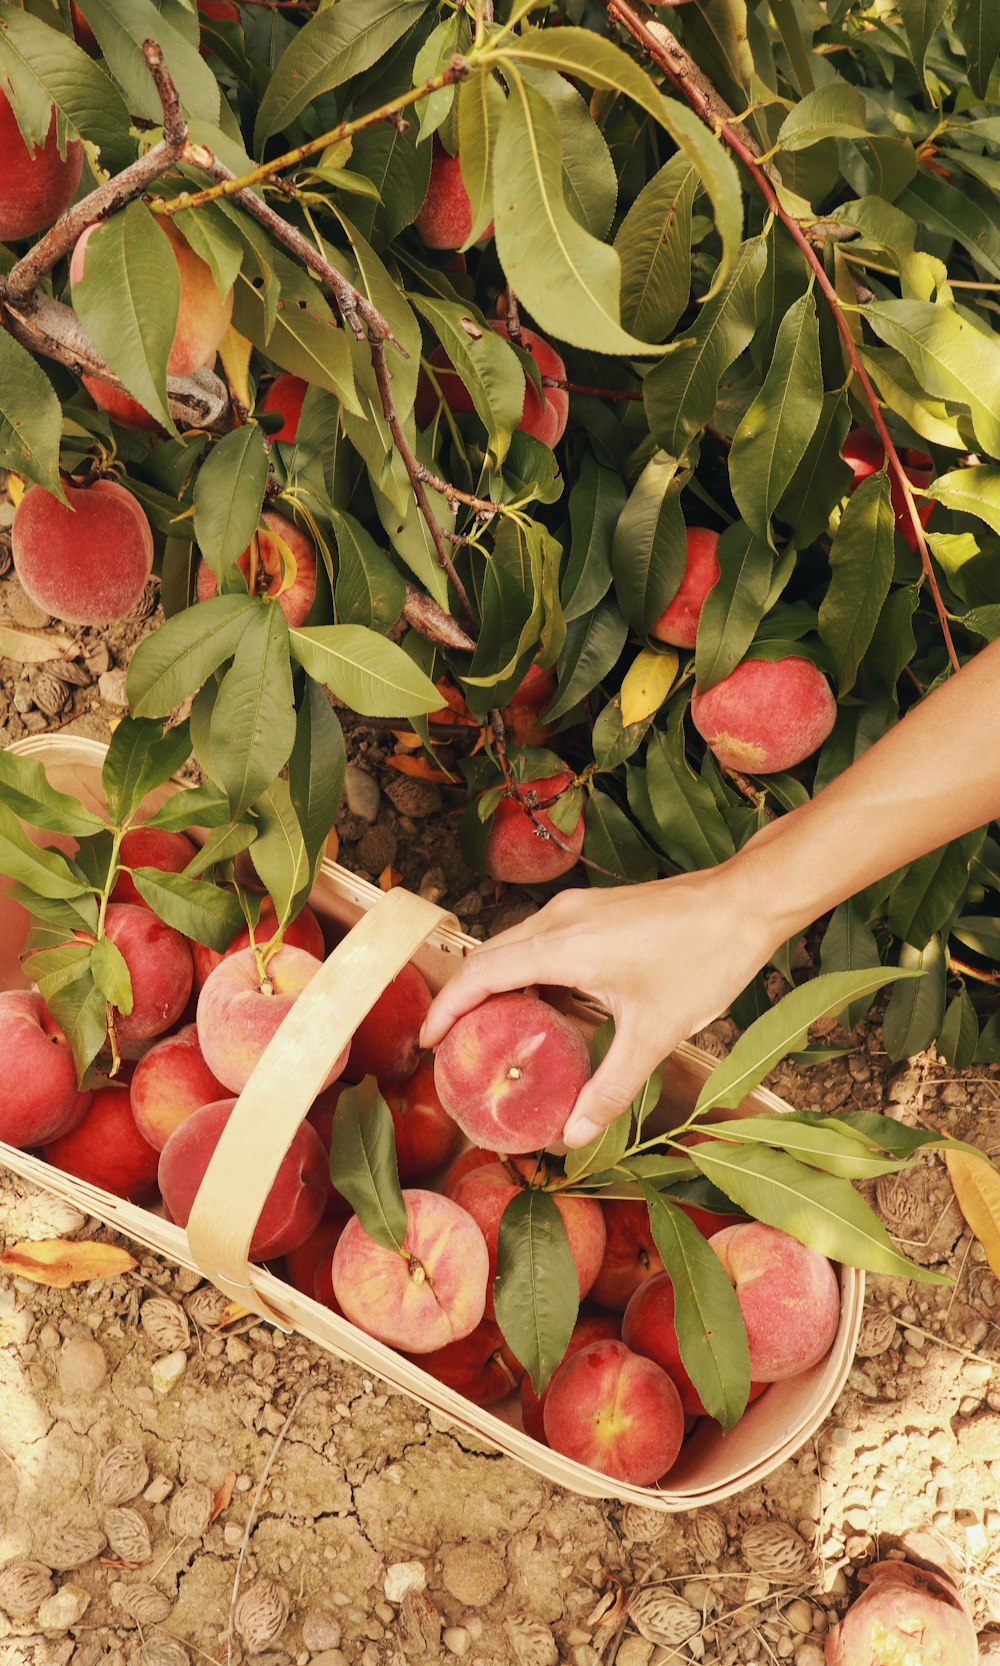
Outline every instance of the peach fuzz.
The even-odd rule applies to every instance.
[[[192,988],[193,966],[187,941],[182,935],[157,917],[147,906],[127,903],[113,903],[108,905],[105,921],[106,936],[117,946],[125,961],[131,979],[133,1002],[131,1014],[116,1014],[115,1027],[118,1041],[124,1055],[133,1057],[144,1050],[144,1043],[168,1030],[182,1014]]]
[[[508,883],[529,884],[546,882],[567,873],[575,864],[583,846],[585,827],[582,806],[577,822],[568,833],[556,827],[546,809],[533,809],[534,818],[516,797],[506,794],[499,801],[493,814],[484,847],[484,868],[491,877]],[[521,783],[522,795],[532,794],[541,804],[563,793],[572,784],[572,776],[567,772]],[[556,836],[550,839],[542,829]]]
[[[137,1127],[147,1143],[161,1151],[172,1131],[187,1117],[202,1106],[225,1096],[226,1090],[207,1067],[198,1042],[196,1024],[190,1023],[153,1044],[136,1065],[129,1088],[132,1113]]]
[[[41,1155],[52,1165],[78,1178],[137,1204],[145,1204],[156,1199],[158,1152],[142,1136],[133,1119],[127,1087],[123,1085],[100,1088],[93,1092],[83,1117],[72,1130],[46,1145]]]
[[[611,1477],[637,1486],[651,1485],[670,1470],[679,1452],[684,1433],[684,1417],[678,1392],[667,1373],[653,1362],[631,1352],[622,1342],[611,1340],[591,1343],[558,1368],[549,1386],[543,1416],[546,1439],[552,1449]]]
[[[257,534],[257,559],[255,589],[257,595],[276,599],[291,627],[303,625],[315,601],[317,581],[316,549],[310,536],[286,517],[273,511],[265,511],[262,517],[266,530]],[[203,560],[197,569],[196,594],[198,602],[207,600],[217,592],[216,578]],[[276,539],[280,539],[291,550],[296,566],[295,576],[289,587],[282,591],[283,575],[282,557]],[[249,545],[237,558],[235,565],[250,588],[251,549]]]
[[[565,432],[569,411],[569,393],[564,387],[543,386],[541,393],[527,375],[519,429],[553,449]],[[442,397],[450,410],[456,414],[473,414],[475,409],[470,393],[440,345],[432,350],[428,361],[432,368]],[[534,358],[540,376],[566,381],[566,366],[561,356],[546,338],[522,324],[518,344]],[[438,396],[427,373],[421,371],[414,407],[418,427],[425,428],[432,421],[438,406]],[[509,341],[510,337],[505,319],[488,320],[489,327]]]
[[[490,1259],[490,1268],[486,1307],[487,1318],[495,1317],[493,1288],[497,1266],[498,1244],[501,1217],[508,1204],[523,1187],[512,1179],[502,1163],[496,1162],[476,1169],[466,1175],[455,1190],[454,1201],[475,1219],[486,1241]],[[600,1203],[594,1199],[572,1196],[563,1197],[554,1192],[553,1199],[562,1218],[577,1274],[579,1297],[583,1298],[590,1290],[601,1264],[605,1246],[605,1227]]]
[[[881,440],[858,427],[848,434],[842,449],[842,456],[853,472],[852,492],[864,480],[882,469],[885,463],[885,451]],[[927,487],[933,475],[934,461],[930,455],[911,448],[896,447],[907,479],[916,486]],[[917,550],[917,539],[902,490],[896,478],[891,478],[890,501],[894,514],[895,526],[911,549]],[[917,497],[916,502],[920,524],[926,528],[936,506],[933,500],[928,501]]]
[[[461,1131],[442,1105],[435,1086],[433,1058],[424,1054],[414,1073],[402,1082],[386,1082],[380,1089],[392,1115],[399,1180],[402,1186],[418,1185],[435,1175],[453,1156],[461,1139]]]
[[[285,929],[282,941],[284,946],[300,948],[321,960],[327,956],[323,932],[316,916],[306,904]],[[251,946],[249,927],[244,927],[234,938],[225,951],[217,951],[193,941],[191,945],[194,964],[194,986],[199,992],[211,971],[226,958]],[[266,944],[275,931],[276,911],[271,897],[264,896],[255,935],[258,945]]]
[[[137,825],[125,833],[119,849],[120,862],[130,868],[151,867],[163,872],[181,873],[197,854],[197,846],[182,833]],[[146,906],[129,873],[121,872],[117,877],[109,899],[114,902],[128,902]]]
[[[463,181],[459,157],[449,153],[435,134],[432,140],[432,159],[428,184],[424,199],[414,222],[414,229],[427,247],[437,250],[458,250],[467,240],[472,229],[471,203]],[[492,235],[492,223],[484,235]]]
[[[356,1030],[350,1046],[350,1052],[345,1074],[352,1081],[359,1081],[368,1074],[376,1075],[381,1086],[406,1080],[416,1070],[421,1058],[419,1034],[432,1000],[430,989],[418,968],[408,963],[386,988]]]
[[[487,1317],[469,1335],[430,1353],[412,1356],[415,1363],[441,1383],[461,1394],[478,1406],[491,1407],[504,1401],[514,1392],[524,1377],[524,1368],[512,1353],[497,1325]]]
[[[287,1255],[313,1234],[321,1219],[327,1184],[326,1160],[316,1132],[306,1123],[299,1126],[281,1163],[252,1236],[249,1253],[255,1262]],[[199,1186],[237,1100],[227,1097],[201,1107],[177,1127],[160,1153],[158,1173],[160,1189],[172,1220],[186,1227]]]
[[[0,1140],[17,1147],[40,1146],[66,1132],[86,1111],[89,1095],[78,1093],[75,1067],[69,1046],[63,1031],[49,1013],[39,992],[31,990],[0,991],[0,1079],[5,1084],[0,1100]]]
[[[493,996],[458,1019],[437,1049],[434,1078],[443,1105],[471,1141],[507,1154],[531,1153],[558,1139],[590,1071],[588,1041],[572,1022],[532,994],[514,993]]]
[[[719,534],[703,527],[690,527],[686,535],[686,565],[678,588],[668,606],[650,628],[651,637],[679,647],[694,648],[699,620],[707,594],[721,574],[716,554]]]
[[[208,1067],[230,1092],[241,1093],[263,1052],[294,1003],[322,963],[304,950],[282,945],[269,960],[263,987],[254,950],[246,949],[224,959],[208,977],[198,998],[196,1022],[199,1042]],[[346,1049],[330,1068],[322,1085],[327,1088],[342,1072],[346,1059]]]
[[[282,372],[272,381],[260,403],[259,410],[263,412],[279,412],[284,419],[281,427],[270,434],[270,439],[294,444],[303,403],[309,385],[305,380],[287,372]]]
[[[468,1174],[479,1168],[497,1162],[497,1153],[480,1147],[469,1147],[460,1154],[449,1167],[443,1177],[439,1188],[443,1195],[453,1198],[460,1183]]]
[[[81,179],[84,150],[79,140],[68,140],[64,155],[60,155],[56,129],[56,114],[53,108],[45,139],[30,151],[21,134],[13,108],[5,93],[0,90],[0,155],[4,159],[0,175],[0,241],[19,241],[48,228],[71,203]]]
[[[385,1249],[369,1237],[356,1216],[350,1220],[334,1251],[332,1266],[333,1290],[346,1318],[380,1341],[415,1354],[428,1354],[473,1332],[484,1316],[489,1260],[487,1248],[478,1226],[464,1210],[438,1194],[419,1189],[407,1189],[402,1192],[407,1212],[407,1226],[402,1250]]]
[[[603,1205],[607,1239],[604,1259],[591,1291],[591,1298],[603,1306],[622,1312],[635,1292],[645,1280],[663,1271],[663,1263],[653,1241],[647,1206],[643,1200],[607,1200]]]
[[[137,499],[116,482],[100,479],[85,487],[75,487],[64,479],[65,505],[39,485],[30,486],[15,511],[11,534],[14,565],[23,589],[36,605],[67,623],[104,625],[124,615],[137,602],[152,571],[153,540],[149,522]]]
[[[786,1233],[753,1220],[727,1228],[708,1239],[734,1286],[747,1331],[750,1356],[750,1375],[756,1381],[771,1382],[801,1373],[822,1360],[832,1346],[839,1324],[841,1303],[838,1278],[831,1261]]]
[[[836,717],[836,704],[827,679],[812,662],[795,655],[772,661],[744,660],[726,677],[704,693],[695,693],[690,707],[693,723],[722,766],[753,774],[789,770],[815,752],[831,733]]]
[[[560,1366],[586,1346],[599,1341],[620,1339],[620,1325],[611,1315],[595,1314],[580,1317],[574,1327]],[[536,1394],[530,1377],[524,1374],[520,1386],[521,1418],[525,1432],[543,1444],[547,1444],[544,1428],[544,1410],[549,1384],[545,1387],[540,1395]]]

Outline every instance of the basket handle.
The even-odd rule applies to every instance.
[[[444,924],[456,925],[453,917],[434,904],[400,887],[392,890],[363,915],[306,986],[259,1059],[221,1135],[191,1209],[187,1233],[192,1258],[207,1278],[232,1300],[287,1328],[289,1321],[267,1304],[253,1285],[249,1259],[251,1238],[282,1160],[329,1070],[377,999],[430,934]]]

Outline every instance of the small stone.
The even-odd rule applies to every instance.
[[[476,1608],[485,1606],[495,1598],[507,1583],[507,1570],[504,1560],[492,1546],[477,1542],[466,1542],[446,1547],[441,1556],[442,1568],[442,1583],[447,1591],[464,1606]]]
[[[790,1624],[795,1632],[807,1636],[813,1629],[812,1611],[809,1603],[798,1598],[787,1606],[783,1613],[784,1619]]]
[[[143,1492],[144,1499],[149,1503],[154,1505],[164,1502],[173,1489],[173,1483],[169,1477],[161,1473],[156,1475]]]
[[[24,591],[19,581],[15,578],[8,581],[6,600],[14,623],[24,628],[35,629],[45,627],[51,623],[51,616],[33,602]]]
[[[459,1626],[446,1628],[442,1634],[442,1641],[449,1652],[459,1657],[465,1656],[470,1648],[471,1638],[469,1631],[465,1627]]]
[[[59,1346],[61,1342],[61,1335],[56,1325],[49,1321],[42,1326],[38,1334],[39,1345],[47,1350],[51,1350]]]
[[[342,1634],[340,1625],[332,1614],[324,1610],[316,1610],[306,1615],[302,1623],[302,1640],[305,1647],[314,1652],[339,1648]]]
[[[98,679],[98,691],[102,700],[111,705],[124,708],[129,704],[125,688],[126,678],[126,672],[124,668],[116,667],[101,673]]]
[[[187,1354],[179,1348],[154,1362],[150,1372],[152,1386],[156,1394],[164,1396],[171,1392],[187,1369]]]
[[[381,789],[374,777],[354,763],[348,763],[345,770],[344,793],[345,801],[350,812],[370,825],[376,821],[381,803]]]
[[[426,1588],[426,1571],[422,1562],[416,1561],[391,1564],[386,1571],[383,1586],[386,1598],[398,1606],[410,1592],[420,1592]]]
[[[224,1527],[223,1534],[224,1542],[229,1546],[236,1546],[241,1543],[244,1535],[244,1529],[236,1523],[229,1523]]]
[[[422,898],[436,904],[441,902],[447,892],[447,883],[442,869],[437,865],[427,870],[419,884],[418,893]]]
[[[67,1340],[61,1347],[57,1369],[60,1390],[68,1396],[93,1394],[103,1385],[107,1374],[107,1360],[101,1345],[91,1338],[75,1337]]]
[[[453,906],[453,912],[461,919],[468,919],[477,917],[482,912],[483,902],[482,897],[478,891],[474,890],[462,896]]]
[[[67,1582],[51,1596],[45,1599],[38,1608],[36,1624],[41,1631],[66,1631],[82,1617],[90,1603],[90,1594],[80,1587]]]
[[[810,1642],[800,1645],[796,1650],[794,1656],[795,1666],[824,1666],[824,1657],[823,1650],[816,1644]]]
[[[641,1637],[627,1637],[619,1648],[616,1658],[617,1666],[647,1666],[653,1653],[654,1645],[646,1639]]]
[[[334,1647],[310,1658],[309,1666],[350,1666],[347,1657],[339,1648]]]

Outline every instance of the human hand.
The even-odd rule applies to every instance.
[[[756,906],[738,859],[714,869],[639,885],[562,891],[535,915],[477,948],[435,998],[422,1028],[421,1045],[437,1046],[456,1019],[493,994],[536,984],[575,987],[597,999],[615,1019],[615,1036],[608,1053],[579,1096],[562,1134],[567,1146],[585,1146],[627,1108],[647,1078],[679,1042],[712,1021],[746,985],[784,937]]]

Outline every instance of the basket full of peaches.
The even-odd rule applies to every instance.
[[[564,1151],[561,1129],[609,1034],[610,1022],[575,997],[558,1007],[531,990],[493,997],[458,1020],[432,1055],[418,1041],[430,1000],[472,944],[437,907],[400,890],[383,894],[287,836],[295,817],[234,826],[214,787],[181,790],[171,778],[187,756],[185,731],[124,719],[109,746],[52,736],[0,753],[0,1045],[2,1161],[144,1242],[200,1269],[223,1289],[469,1426],[565,1486],[680,1509],[739,1489],[781,1461],[817,1426],[844,1384],[860,1322],[864,1268],[935,1280],[896,1249],[852,1182],[896,1171],[943,1138],[871,1113],[796,1113],[759,1084],[813,1024],[898,974],[886,969],[813,978],[758,1019],[721,1064],[685,1045],[652,1078],[631,1108],[587,1148]]]

